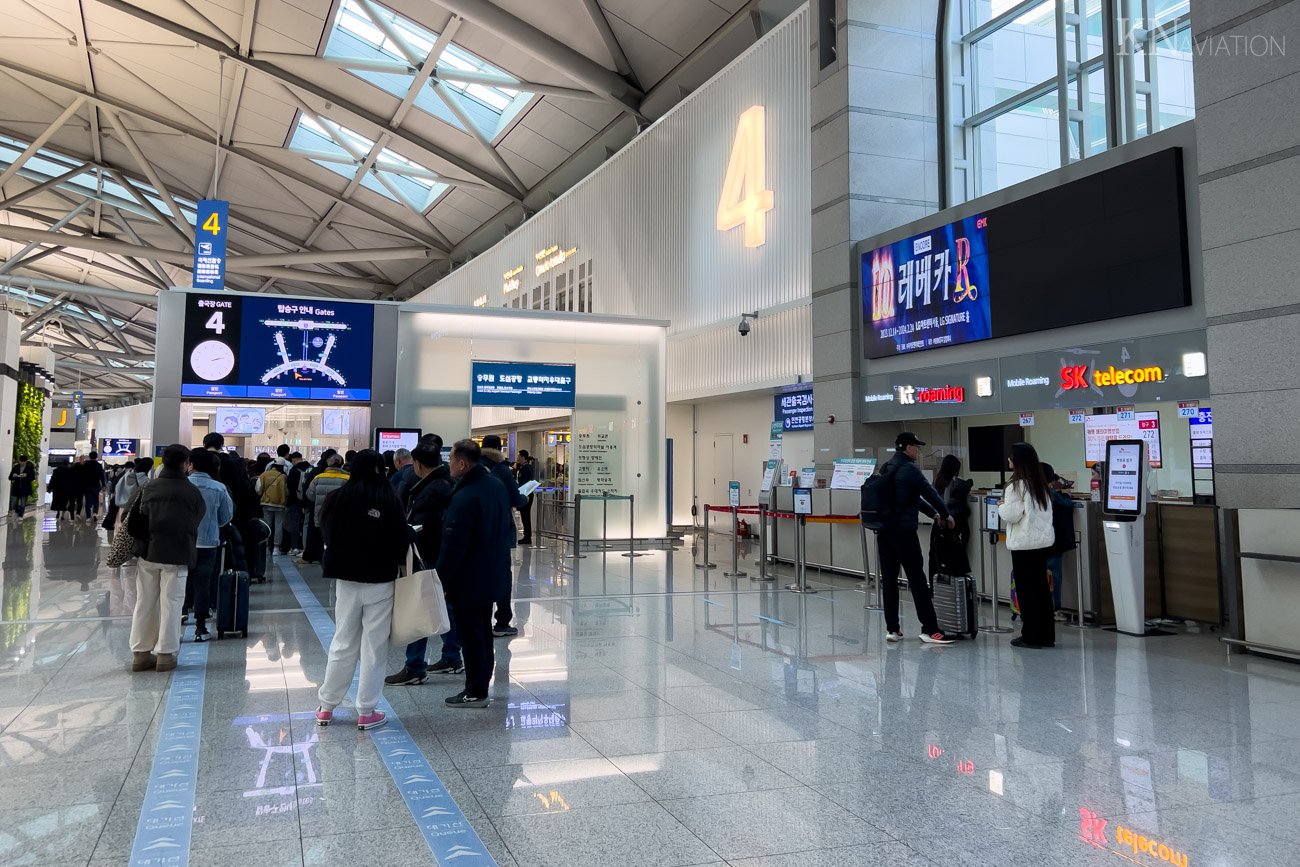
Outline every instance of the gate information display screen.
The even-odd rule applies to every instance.
[[[246,398],[280,400],[359,401],[370,400],[373,345],[373,309],[371,305],[322,300],[191,293],[186,296],[184,347],[181,395],[187,397]]]

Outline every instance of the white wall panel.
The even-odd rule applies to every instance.
[[[560,268],[540,278],[534,276],[534,254],[551,246],[576,249],[572,267],[591,260],[595,271],[594,312],[670,320],[668,397],[674,401],[787,383],[812,372],[807,307],[810,297],[810,103],[808,10],[798,11],[591,175],[506,238],[415,298],[426,303],[469,305],[486,295],[488,306],[506,306],[514,296],[503,293],[503,273],[524,265],[523,291],[555,277]],[[746,249],[740,227],[724,232],[715,229],[716,212],[739,115],[756,104],[766,108],[766,187],[774,193],[774,208],[767,215],[765,244]],[[742,312],[763,312],[750,338],[739,339],[735,327]]]

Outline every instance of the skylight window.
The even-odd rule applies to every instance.
[[[153,219],[153,214],[139,204],[132,191],[105,175],[101,186],[97,173],[90,168],[59,184],[59,188],[77,195],[110,197],[112,206]],[[76,167],[81,162],[42,147],[22,165],[19,174],[38,183],[57,177]],[[0,135],[0,163],[11,164],[24,152],[26,145],[15,139]],[[146,182],[133,182],[133,187],[161,213],[169,215],[170,209],[156,189]],[[184,215],[192,222],[196,217],[195,203],[180,196],[172,197]]]
[[[303,113],[289,143],[290,148],[303,152],[319,165],[350,180],[355,176],[360,164],[376,144],[359,133],[328,119],[320,121]],[[373,165],[361,180],[361,185],[389,199],[423,212],[450,186],[438,180],[437,174],[387,148],[381,148]]]
[[[376,4],[372,6],[381,28],[358,0],[343,0],[326,45],[324,56],[338,60],[385,61],[407,65],[409,72],[391,72],[354,68],[348,69],[351,73],[400,100],[405,98],[413,79],[414,67],[420,65],[433,49],[439,35],[412,20]],[[460,46],[450,43],[437,60],[437,68],[452,73],[461,72],[494,80],[465,82],[439,79],[459,102],[458,108],[467,116],[481,134],[490,140],[499,136],[534,94],[510,86],[519,83],[517,79]],[[456,112],[452,111],[430,84],[425,84],[416,95],[415,107],[463,131],[468,131]],[[386,30],[401,40],[396,42]]]

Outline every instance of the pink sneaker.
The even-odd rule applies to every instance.
[[[364,731],[382,726],[386,723],[386,714],[376,710],[368,714],[362,714],[357,717],[357,728]]]
[[[333,714],[332,710],[326,710],[318,706],[315,716],[317,725],[323,727],[329,725],[333,718]]]

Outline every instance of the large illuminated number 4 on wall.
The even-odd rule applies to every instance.
[[[717,211],[717,230],[726,231],[743,224],[744,245],[751,248],[762,246],[765,241],[766,212],[773,209],[773,192],[765,188],[765,111],[763,106],[757,105],[745,111],[739,118]]]

